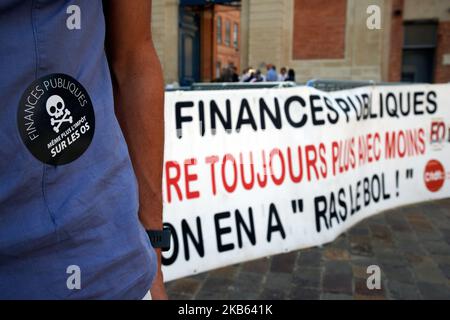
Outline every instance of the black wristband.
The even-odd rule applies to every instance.
[[[171,235],[170,228],[164,226],[163,230],[146,230],[148,236],[153,247],[156,248],[161,248],[162,251],[168,251],[170,248],[170,239]]]

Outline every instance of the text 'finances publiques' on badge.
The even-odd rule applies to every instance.
[[[17,117],[19,132],[24,143],[30,152],[38,159],[44,163],[52,165],[61,165],[69,163],[80,157],[90,145],[95,131],[95,117],[91,99],[83,86],[72,77],[65,74],[50,74],[34,81],[25,91],[20,101]]]

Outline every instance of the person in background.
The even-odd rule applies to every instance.
[[[233,73],[232,69],[228,66],[228,67],[223,68],[221,72],[220,82],[232,82],[233,80],[233,76],[232,71]]]
[[[293,69],[289,69],[288,72],[287,76],[285,80],[286,81],[290,81],[294,82],[296,81],[295,78],[295,71]]]
[[[251,68],[250,67],[246,67],[248,68],[243,69],[242,74],[240,77],[240,82],[248,82],[246,81],[250,78],[250,74],[249,72]]]
[[[269,64],[268,63],[267,68],[266,81],[271,82],[278,81],[278,75],[276,71],[276,66]]]
[[[287,71],[286,67],[282,67],[280,70],[280,74],[278,76],[278,81],[281,81],[282,82],[286,80],[287,76]]]
[[[231,65],[232,77],[232,82],[239,82],[239,75],[237,69],[238,68],[234,65]]]
[[[258,82],[264,82],[265,80],[260,70],[258,68],[255,73],[251,80],[248,82],[253,82],[251,83]]]
[[[255,77],[256,72],[253,68],[249,68],[246,74],[244,74],[243,79],[242,83],[243,82],[253,82],[253,80]]]

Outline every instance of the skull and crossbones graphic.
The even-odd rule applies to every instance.
[[[67,122],[71,124],[73,121],[73,119],[70,112],[66,106],[63,99],[58,95],[51,95],[47,100],[46,104],[46,108],[47,112],[50,117],[51,121],[51,125],[53,126],[53,130],[57,133],[59,133],[59,129],[62,124],[63,123]]]

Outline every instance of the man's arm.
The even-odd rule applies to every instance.
[[[139,185],[140,219],[145,229],[162,229],[162,177],[164,133],[164,87],[161,67],[152,42],[151,29],[151,0],[110,0],[104,1],[107,30],[105,46],[111,70],[113,81],[116,114],[125,137]],[[157,250],[158,258],[158,272],[151,292],[154,299],[167,298],[164,288],[160,260],[160,250]]]

